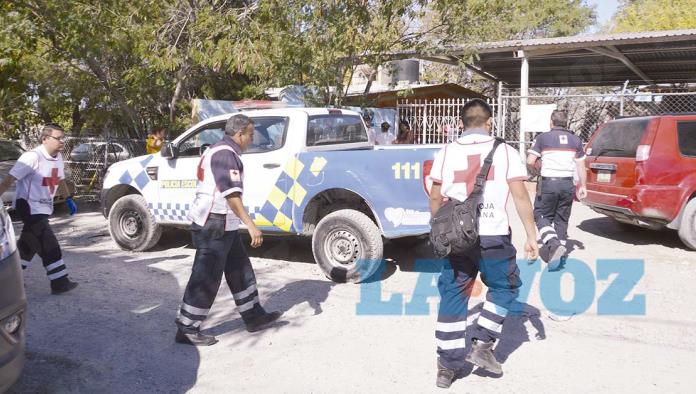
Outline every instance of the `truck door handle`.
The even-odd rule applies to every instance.
[[[280,164],[278,163],[266,163],[262,165],[264,166],[263,167],[267,169],[271,169],[275,168],[280,167]]]

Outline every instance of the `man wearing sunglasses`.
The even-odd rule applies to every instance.
[[[36,254],[40,256],[48,276],[53,294],[65,293],[75,288],[78,284],[69,279],[67,269],[63,261],[61,249],[48,221],[49,216],[53,213],[53,198],[60,188],[65,198],[71,215],[77,212],[77,208],[69,193],[65,180],[63,159],[61,153],[64,148],[64,130],[59,126],[52,123],[43,127],[40,137],[42,144],[30,151],[23,153],[0,185],[0,196],[17,180],[17,186],[13,205],[23,222],[23,228],[18,243],[18,248],[24,269]]]

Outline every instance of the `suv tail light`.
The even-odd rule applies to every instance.
[[[640,145],[637,147],[636,154],[636,162],[639,162],[646,161],[649,157],[650,150],[651,146],[649,145]]]

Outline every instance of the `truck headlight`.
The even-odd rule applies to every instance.
[[[8,257],[16,251],[16,240],[13,226],[10,218],[4,207],[5,206],[0,205],[0,261]]]

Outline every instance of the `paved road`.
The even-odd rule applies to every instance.
[[[363,285],[336,285],[326,280],[312,261],[309,240],[285,237],[269,238],[253,258],[262,300],[268,308],[285,310],[284,321],[265,331],[251,335],[245,331],[227,288],[222,287],[204,329],[220,337],[216,346],[200,349],[174,344],[174,316],[190,271],[193,253],[186,231],[167,232],[156,250],[144,253],[120,252],[109,238],[104,218],[94,211],[71,217],[59,216],[52,220],[64,247],[64,258],[80,287],[65,296],[50,296],[47,280],[37,258],[26,272],[25,281],[29,303],[28,363],[13,392],[70,393],[286,392],[290,393],[395,392],[443,392],[435,387],[435,344],[433,335],[437,297],[427,298],[429,311],[418,310],[416,301],[433,293],[436,267],[432,264],[415,264],[416,259],[428,257],[427,244],[389,244],[384,255],[389,259],[382,280]],[[685,392],[693,389],[696,360],[696,289],[696,253],[684,249],[674,231],[657,232],[625,228],[579,204],[575,206],[570,230],[576,249],[563,274],[543,272],[531,276],[525,316],[507,319],[497,355],[504,363],[504,375],[496,378],[476,370],[454,383],[451,391],[484,393],[511,392]],[[587,280],[597,274],[598,259],[644,259],[645,273],[626,298],[645,296],[646,314],[634,316],[598,313],[598,300],[616,276],[601,274],[608,266],[599,267],[600,281]],[[390,315],[360,315],[356,311],[362,295],[368,313],[383,307]],[[554,307],[553,303],[570,300],[588,298],[590,308],[577,304]],[[540,283],[561,283],[561,290],[540,292]],[[472,318],[481,307],[482,293],[471,301]],[[521,235],[521,224],[512,221],[513,233]],[[375,299],[398,302],[386,307]],[[522,237],[514,236],[514,244],[521,247]],[[627,277],[620,277],[619,284],[631,284]],[[574,282],[580,290],[574,295]]]

